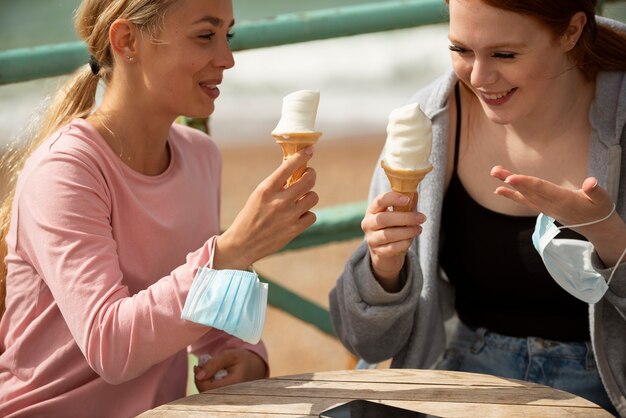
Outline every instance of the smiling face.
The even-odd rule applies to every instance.
[[[534,18],[489,6],[479,0],[449,0],[450,28],[449,35],[452,65],[459,79],[467,85],[476,95],[486,115],[491,121],[503,124],[512,123],[521,118],[531,117],[536,112],[541,112],[542,106],[550,106],[559,89],[567,89],[567,70],[572,67],[566,55],[567,47]]]
[[[146,106],[151,106],[156,111],[171,117],[182,115],[194,117],[206,117],[214,111],[214,101],[220,94],[218,86],[222,81],[224,70],[234,67],[234,59],[229,45],[230,31],[234,22],[232,4],[231,0],[178,0],[166,13],[161,30],[156,35],[156,42],[148,33],[143,33],[138,44],[137,65],[139,84],[136,89],[137,95],[145,91]]]

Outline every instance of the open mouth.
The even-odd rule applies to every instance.
[[[218,97],[220,93],[220,91],[216,84],[206,83],[200,83],[200,86],[205,93],[206,94],[210,97],[214,99]]]
[[[513,88],[505,91],[495,92],[479,92],[484,102],[489,105],[501,105],[507,102],[513,95],[517,90],[517,88]]]

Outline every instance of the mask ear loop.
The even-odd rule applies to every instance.
[[[572,225],[564,225],[556,228],[561,229],[567,228],[568,229],[580,227],[587,226],[603,222],[604,221],[611,217],[616,210],[616,205],[615,203],[611,211],[608,215],[601,219],[585,223],[578,224]],[[625,248],[617,262],[613,268],[612,267],[611,273],[607,281],[607,286],[609,285],[618,267],[624,258],[626,254],[626,248]]]
[[[618,267],[624,258],[626,254],[626,248],[625,248],[617,262],[613,268],[609,277],[607,281],[607,286],[609,285]]]
[[[213,263],[215,252],[216,243],[219,236],[215,236],[212,241],[210,245],[210,252],[211,252],[209,260],[205,264],[203,267],[206,268],[213,269]],[[258,276],[258,275],[253,266],[254,265],[250,265],[249,269],[256,275]]]
[[[215,249],[218,236],[215,236],[212,240],[211,244],[210,245],[210,257],[206,264],[202,267],[206,268],[213,269],[213,262],[215,253]]]
[[[616,210],[616,206],[615,203],[610,213],[606,216],[600,219],[585,223],[570,225],[564,225],[556,228],[559,229],[570,229],[579,227],[588,226],[595,224],[600,223],[606,220],[611,217]]]

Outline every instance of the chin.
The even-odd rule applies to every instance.
[[[487,114],[488,119],[493,123],[501,125],[511,124],[512,120],[508,118],[504,118],[499,115],[489,114]]]
[[[514,118],[504,112],[495,112],[486,105],[483,109],[485,115],[490,122],[501,125],[505,125],[514,122]]]
[[[212,104],[211,106],[204,106],[201,108],[191,109],[186,113],[184,114],[188,117],[197,118],[207,118],[214,112],[215,108]]]

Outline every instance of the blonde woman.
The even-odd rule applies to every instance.
[[[6,253],[6,272],[2,276],[2,289],[6,288],[6,308],[0,324],[0,416],[128,417],[185,395],[188,346],[195,354],[213,356],[203,369],[196,369],[196,383],[200,391],[269,375],[264,344],[249,344],[214,328],[181,319],[181,313],[197,271],[213,259],[213,270],[245,270],[258,259],[277,251],[316,220],[310,209],[319,201],[314,191],[315,172],[311,169],[291,187],[282,187],[295,168],[312,158],[311,147],[290,158],[257,187],[229,230],[219,235],[221,159],[214,143],[204,133],[174,124],[177,115],[205,117],[212,113],[224,72],[235,64],[228,43],[234,21],[231,0],[84,0],[77,13],[76,28],[93,56],[59,94],[31,147],[9,169],[18,174],[12,199],[6,199],[2,211],[3,249]],[[94,110],[95,89],[101,79],[106,86],[102,104]],[[211,379],[220,368],[229,372],[223,379]]]

